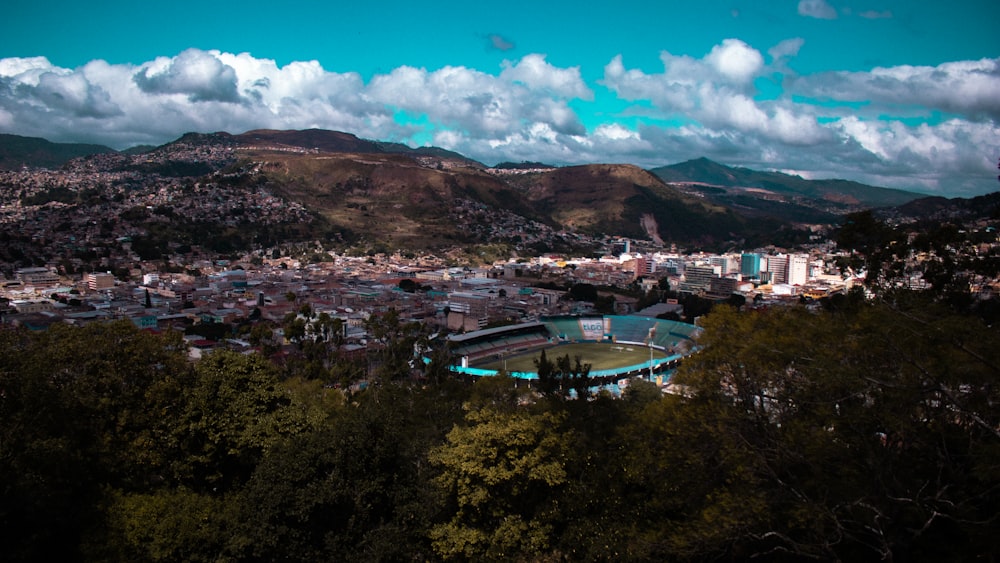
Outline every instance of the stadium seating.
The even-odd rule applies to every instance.
[[[575,317],[553,317],[545,320],[545,324],[549,327],[552,334],[557,337],[564,340],[573,341],[583,340],[584,336],[580,327],[579,318]]]
[[[652,327],[657,325],[657,320],[652,318],[631,316],[616,316],[612,318],[611,326],[612,332],[617,342],[628,342],[644,344],[649,336],[649,332]],[[660,329],[658,326],[656,335],[658,338]]]

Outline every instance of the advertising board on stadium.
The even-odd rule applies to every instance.
[[[599,341],[603,339],[604,335],[609,332],[608,327],[605,326],[605,318],[579,318],[579,324],[585,340],[595,340]]]

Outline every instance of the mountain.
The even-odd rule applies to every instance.
[[[349,133],[316,129],[298,131],[254,130],[233,136],[233,140],[240,145],[248,147],[265,145],[272,148],[285,147],[293,147],[328,153],[395,154],[402,154],[412,156],[424,156],[459,161],[471,166],[485,168],[485,166],[458,153],[435,147],[421,147],[415,148],[399,143],[366,140]]]
[[[551,223],[583,232],[613,234],[661,242],[670,241],[711,245],[753,234],[759,228],[731,210],[683,193],[669,186],[653,174],[633,165],[609,164],[596,164],[556,168],[547,171],[509,176],[509,182],[520,189],[537,213]]]
[[[348,133],[318,130],[292,131],[258,130],[241,133],[191,133],[151,150],[97,153],[71,160],[58,170],[41,170],[27,174],[6,173],[0,199],[20,205],[24,221],[0,226],[0,240],[11,241],[0,262],[44,262],[49,247],[89,261],[94,253],[115,253],[116,240],[131,239],[131,248],[144,258],[196,247],[223,253],[319,240],[326,246],[368,252],[423,250],[458,252],[484,262],[515,253],[586,252],[600,247],[605,236],[625,236],[664,245],[695,246],[708,250],[773,244],[787,246],[807,240],[811,232],[800,223],[837,223],[845,211],[860,207],[855,191],[872,201],[879,189],[846,182],[815,183],[785,175],[729,168],[703,159],[651,171],[623,163],[554,167],[531,162],[492,168],[448,150],[365,140]],[[72,173],[74,181],[66,183],[61,175]]]
[[[635,166],[610,164],[538,168],[508,167],[488,169],[480,163],[453,152],[431,148],[411,149],[402,145],[367,141],[346,133],[319,130],[297,131],[260,130],[232,136],[226,133],[188,134],[160,149],[161,156],[177,150],[223,148],[215,152],[227,159],[216,164],[217,168],[238,161],[250,161],[274,191],[302,205],[329,224],[329,229],[350,240],[374,240],[401,247],[427,247],[445,244],[545,244],[577,234],[593,237],[609,234],[684,244],[713,245],[729,240],[772,234],[783,225],[778,221],[751,221],[727,208],[684,193],[668,185],[654,175]],[[152,171],[187,170],[187,166],[172,157],[144,164]],[[210,161],[204,154],[197,162],[204,166]]]
[[[865,208],[898,206],[923,196],[919,194],[902,190],[876,187],[841,179],[810,180],[797,176],[776,172],[757,171],[740,167],[729,167],[704,158],[700,158],[677,164],[656,168],[650,171],[668,183],[680,186],[720,204],[730,206],[750,216],[773,216],[800,222],[832,222],[840,215]]]
[[[958,220],[963,221],[1000,218],[1000,191],[971,198],[959,198],[927,197],[914,200],[894,208],[880,210],[880,215],[898,220],[917,221],[925,220],[938,221]]]
[[[101,145],[70,143],[54,143],[41,138],[29,137],[7,134],[0,134],[0,169],[7,170],[16,170],[26,166],[31,167],[51,168],[58,167],[72,159],[88,155],[115,152],[114,149]]]

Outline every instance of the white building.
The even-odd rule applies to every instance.
[[[809,275],[809,256],[804,254],[793,254],[788,257],[788,266],[787,283],[791,285],[803,285],[807,282]]]

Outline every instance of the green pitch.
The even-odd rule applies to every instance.
[[[591,363],[591,370],[613,369],[640,364],[648,364],[650,359],[650,349],[644,346],[606,343],[568,343],[545,349],[546,357],[554,362],[556,358],[568,355],[573,362],[578,355],[584,364]],[[506,356],[503,361],[494,357],[474,366],[481,369],[532,372],[536,371],[534,360],[541,355],[541,350],[514,356]],[[666,357],[665,352],[653,348],[653,359]]]

